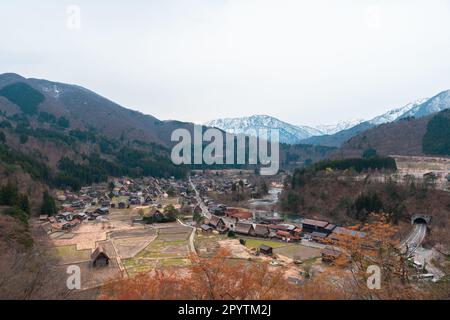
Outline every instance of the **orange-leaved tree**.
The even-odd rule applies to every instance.
[[[410,254],[400,246],[397,229],[387,222],[387,217],[378,215],[371,223],[367,223],[359,226],[349,227],[352,232],[339,234],[331,244],[337,246],[341,253],[333,262],[334,268],[330,268],[327,277],[334,277],[339,279],[338,284],[354,299],[397,299],[426,298],[425,292],[409,281],[409,266]],[[370,288],[367,284],[367,278],[372,274],[367,272],[369,266],[377,266],[381,272],[381,289]]]
[[[282,271],[271,270],[267,262],[233,259],[228,251],[221,249],[214,257],[206,258],[193,255],[190,258],[190,266],[183,269],[174,269],[156,270],[130,278],[118,279],[108,283],[101,289],[100,299],[164,299],[169,300],[173,299],[218,300],[231,299],[235,300],[254,299],[290,299],[295,298],[294,293],[295,287],[283,275]]]

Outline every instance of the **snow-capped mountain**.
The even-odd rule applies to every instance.
[[[414,110],[419,106],[428,100],[430,99],[428,98],[424,98],[410,103],[404,106],[399,108],[393,109],[381,115],[376,117],[371,120],[368,122],[374,125],[378,125],[395,121],[401,118],[405,117],[406,114],[411,113],[411,115],[415,114],[413,110]]]
[[[442,111],[442,110],[450,108],[450,90],[442,92],[435,96],[425,101],[420,104],[415,106],[408,111],[403,114],[399,119],[409,117],[413,117],[417,118],[426,116],[430,114]]]
[[[369,121],[371,124],[376,125],[392,122],[409,117],[419,118],[435,113],[439,112],[445,109],[450,108],[450,90],[444,91],[433,97],[429,98],[420,99],[414,102],[408,104],[400,108],[394,109],[382,115],[376,117]]]
[[[393,109],[383,114],[366,121],[362,119],[343,121],[333,125],[322,125],[314,127],[295,125],[287,123],[270,116],[264,115],[256,115],[248,117],[219,119],[207,122],[205,125],[218,128],[231,133],[236,134],[242,133],[247,134],[251,134],[259,129],[280,129],[280,141],[284,143],[293,144],[303,143],[308,144],[331,146],[339,146],[344,142],[361,132],[382,124],[393,122],[409,117],[419,118],[450,108],[450,90],[442,92],[431,98],[420,99],[398,108]]]
[[[357,125],[365,121],[366,120],[360,119],[356,119],[352,120],[348,120],[342,121],[336,124],[328,125],[320,125],[316,127],[322,134],[331,135],[341,131],[344,130],[348,129]]]
[[[305,126],[298,126],[287,123],[273,117],[266,115],[254,115],[247,117],[218,119],[207,122],[204,125],[217,128],[233,134],[247,134],[251,135],[261,129],[278,129],[280,136],[280,142],[284,143],[293,144],[299,143],[303,139],[316,135],[322,135],[321,131],[311,127]]]

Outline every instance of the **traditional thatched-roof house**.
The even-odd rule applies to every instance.
[[[254,236],[255,234],[255,230],[252,224],[250,223],[245,223],[239,222],[236,224],[235,231],[236,233],[246,235]]]
[[[213,215],[211,215],[211,217],[209,220],[209,225],[213,226],[215,228],[220,231],[224,231],[226,228],[226,226],[224,222],[220,217]]]
[[[204,224],[202,225],[200,226],[202,227],[200,227],[202,231],[208,233],[212,232],[213,228],[210,225]]]
[[[267,225],[256,224],[255,227],[255,235],[259,237],[268,237],[270,233],[269,228],[268,229]]]
[[[109,265],[110,255],[108,254],[103,246],[98,246],[91,256],[92,266],[95,267],[102,267],[107,266]]]

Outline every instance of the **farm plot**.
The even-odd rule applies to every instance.
[[[122,259],[126,259],[131,258],[137,255],[141,251],[147,247],[155,238],[155,236],[151,236],[149,237],[137,237],[117,238],[113,239],[115,247],[117,248],[118,254]]]
[[[82,261],[86,261],[90,259],[91,251],[89,250],[77,250],[75,245],[67,245],[63,246],[57,246],[52,248],[53,253],[61,262],[61,264],[68,264]]]
[[[289,247],[294,245],[277,241],[267,240],[261,239],[245,238],[246,243],[245,245],[250,248],[258,248],[262,245],[270,246],[272,248]]]
[[[219,241],[228,239],[225,235],[223,235],[207,234],[199,232],[196,236],[195,241],[195,246],[197,253],[201,256],[206,257],[213,256],[216,254],[220,247]]]
[[[159,231],[158,240],[169,241],[179,241],[188,240],[189,237],[192,231],[192,229],[187,227],[181,226],[176,226],[178,227],[160,228]]]
[[[146,272],[156,268],[172,266],[184,266],[188,264],[189,247],[188,240],[190,234],[192,230],[190,228],[181,226],[175,223],[173,227],[170,226],[159,228],[157,238],[137,254],[134,257],[122,260],[123,264],[129,275],[132,275],[141,272]]]
[[[317,248],[309,247],[298,244],[299,245],[293,245],[275,248],[274,247],[274,252],[277,254],[283,255],[296,260],[303,260],[303,261],[315,258],[320,256],[321,254],[321,250]]]
[[[160,240],[159,237],[154,241],[136,256],[138,258],[164,258],[183,257],[187,257],[189,250],[187,241],[183,240],[167,241],[169,240]]]
[[[109,233],[109,237],[113,239],[119,238],[123,238],[144,237],[152,237],[157,235],[157,229],[143,227],[143,228],[139,229],[127,230],[117,231],[113,231]]]
[[[109,214],[107,217],[111,219],[111,220],[127,222],[130,222],[134,214],[133,209],[111,209]]]

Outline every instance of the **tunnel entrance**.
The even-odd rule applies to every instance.
[[[420,217],[416,218],[413,221],[414,224],[427,224],[427,222],[424,218]]]

